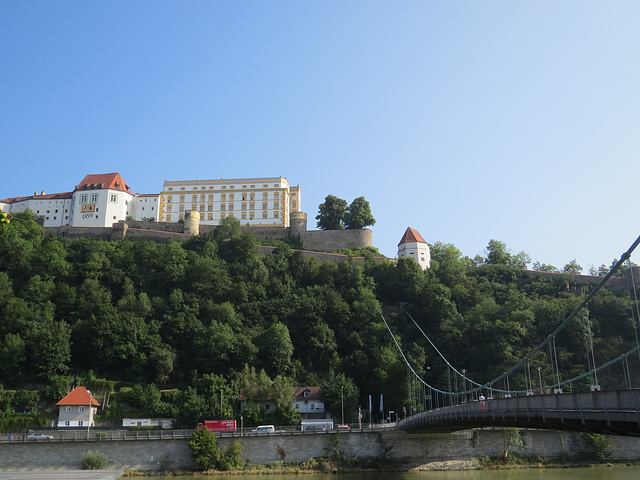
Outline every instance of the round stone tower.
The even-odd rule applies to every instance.
[[[184,233],[191,235],[199,235],[200,215],[198,211],[194,210],[186,211],[184,222]]]
[[[292,236],[300,234],[307,231],[307,214],[303,212],[297,211],[299,212],[292,212],[290,215],[290,233]]]

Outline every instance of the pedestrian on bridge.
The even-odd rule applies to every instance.
[[[484,412],[485,400],[485,398],[483,394],[481,393],[478,398],[480,405],[480,407],[481,413]]]

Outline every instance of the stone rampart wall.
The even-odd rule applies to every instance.
[[[94,442],[0,443],[0,470],[37,469],[79,469],[86,450],[101,452],[108,458],[110,468],[122,468],[128,470],[162,470],[170,468],[189,468],[194,465],[188,445],[188,439],[174,440],[135,440]],[[501,452],[504,444],[502,432],[498,430],[479,430],[454,434],[409,434],[399,431],[390,430],[373,432],[352,432],[340,434],[339,448],[346,457],[368,457],[394,459],[407,464],[416,465],[433,461],[469,459],[497,455]],[[326,455],[337,433],[284,435],[220,437],[217,443],[222,447],[227,447],[235,440],[243,444],[243,459],[258,464],[285,461],[304,461]],[[557,457],[564,455],[579,456],[587,450],[584,440],[579,433],[544,430],[522,430],[521,435],[526,448],[520,452],[526,456]],[[614,446],[613,459],[637,460],[640,456],[640,438],[612,436]]]
[[[327,252],[338,250],[372,246],[372,231],[368,229],[355,229],[353,230],[328,230],[308,231],[300,233],[304,249],[316,251]]]

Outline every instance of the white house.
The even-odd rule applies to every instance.
[[[94,425],[94,416],[100,404],[84,386],[78,386],[56,404],[59,406],[59,412],[58,427],[88,427]]]

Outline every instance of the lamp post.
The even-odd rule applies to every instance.
[[[87,441],[89,438],[90,434],[91,416],[92,418],[91,412],[92,414],[92,393],[88,390],[87,390],[89,394],[89,409],[88,411],[89,415],[87,429]]]
[[[341,386],[341,425],[344,425],[344,386]]]
[[[222,418],[223,412],[222,414],[223,404],[223,391],[224,390],[220,389],[220,409],[221,407],[220,415]]]
[[[539,365],[537,368],[538,372],[539,380],[540,393],[543,394],[542,387],[541,367]]]

